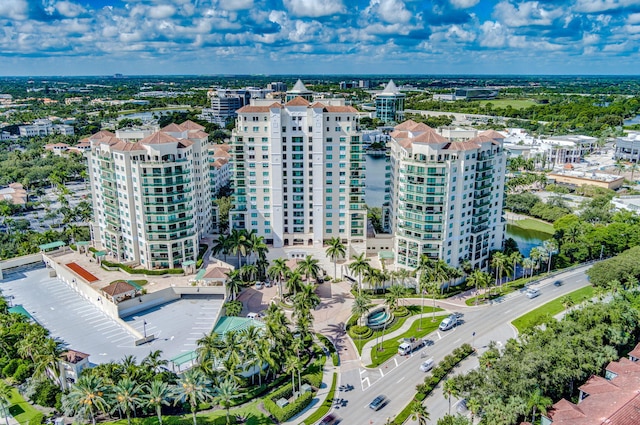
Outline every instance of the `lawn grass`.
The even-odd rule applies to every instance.
[[[531,277],[515,279],[517,280],[504,283],[499,287],[494,287],[490,289],[490,291],[485,294],[485,289],[479,290],[480,294],[479,296],[470,298],[465,301],[466,305],[471,306],[476,306],[476,298],[478,298],[478,305],[484,304],[491,300],[501,297],[517,290],[522,289],[525,285],[531,281],[540,279],[545,277],[546,273],[542,273]]]
[[[526,230],[533,230],[546,233],[552,235],[553,235],[555,231],[552,224],[547,223],[536,219],[527,218],[525,219],[519,220],[512,222],[508,223]]]
[[[259,401],[257,401],[239,408],[232,408],[230,411],[231,416],[239,415],[247,419],[245,425],[264,425],[273,423],[265,414],[258,410],[257,405]],[[223,409],[213,411],[200,414],[197,414],[197,423],[200,425],[217,425],[225,423],[226,411]],[[193,425],[192,414],[186,414],[177,416],[163,416],[163,425]],[[131,418],[132,425],[158,425],[158,420],[156,415],[144,418]],[[127,420],[125,419],[108,423],[116,425],[127,425]]]
[[[39,424],[43,414],[26,401],[24,399],[19,393],[17,389],[13,387],[9,401],[10,405],[9,412],[21,425],[38,423]]]
[[[536,105],[534,101],[526,99],[498,99],[494,100],[486,101],[481,102],[482,107],[488,103],[489,103],[495,108],[505,108],[509,105],[514,109],[521,109]]]
[[[354,343],[356,346],[359,354],[362,354],[362,347],[368,342],[380,337],[384,334],[386,335],[400,328],[408,318],[421,313],[421,306],[415,305],[409,305],[405,307],[409,310],[410,314],[404,317],[397,317],[391,326],[388,326],[383,332],[383,329],[373,331],[370,337],[363,339],[354,339]],[[432,313],[435,309],[430,306],[424,306],[422,310],[423,314]],[[441,308],[436,307],[435,312],[443,311]]]
[[[414,322],[408,331],[396,337],[390,339],[386,339],[382,345],[382,350],[378,350],[377,347],[373,347],[371,353],[372,363],[366,367],[371,368],[376,367],[382,364],[397,354],[399,341],[404,338],[408,338],[412,337],[421,338],[427,335],[437,329],[441,321],[446,315],[435,316],[435,320],[429,315],[425,315],[422,320],[422,325],[420,319],[418,319]],[[420,330],[418,329],[422,326]]]
[[[577,305],[594,297],[594,290],[593,286],[588,286],[572,292],[563,297],[551,301],[527,313],[511,322],[518,329],[519,333],[528,328],[535,327],[548,317],[552,317],[565,310],[563,303],[565,297],[570,297],[574,304]]]

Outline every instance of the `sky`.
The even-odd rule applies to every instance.
[[[640,34],[640,0],[548,0],[530,1],[508,0],[248,0],[0,0],[0,76],[76,75],[124,75],[293,74],[576,74],[638,74],[638,50]]]

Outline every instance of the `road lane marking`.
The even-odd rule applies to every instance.
[[[510,309],[504,312],[502,313],[505,314],[506,314],[512,311],[514,309]]]
[[[454,344],[462,340],[460,339],[462,338],[458,338],[454,343]]]
[[[394,357],[395,367],[399,367],[398,366],[397,358],[395,357]]]
[[[399,383],[405,379],[404,375],[400,380],[397,381],[397,383]]]
[[[360,370],[360,375],[361,375],[367,371],[365,370]]]
[[[384,377],[384,374],[381,368],[379,368],[379,372],[380,370],[381,377]]]

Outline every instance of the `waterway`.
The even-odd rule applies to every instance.
[[[534,230],[524,229],[511,224],[507,224],[505,238],[512,238],[516,241],[519,250],[523,257],[528,257],[532,248],[542,246],[543,242],[553,236],[547,233]]]
[[[635,117],[628,119],[624,120],[623,123],[625,125],[629,125],[640,124],[640,115],[636,115]]]
[[[368,206],[373,207],[381,207],[385,201],[385,174],[391,171],[385,168],[390,165],[389,157],[384,156],[380,157],[376,157],[369,155],[365,155],[366,161],[365,184],[365,201]]]

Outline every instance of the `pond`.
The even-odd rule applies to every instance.
[[[386,168],[390,163],[389,158],[385,156],[381,157],[375,157],[371,155],[365,155],[366,163],[365,183],[366,187],[365,192],[365,201],[368,206],[373,207],[381,207],[385,201],[386,180],[385,175],[388,172]]]
[[[549,239],[552,235],[547,233],[528,229],[524,229],[511,224],[507,224],[505,238],[512,238],[517,242],[520,253],[526,258],[529,254],[532,248],[542,245],[545,240]]]

